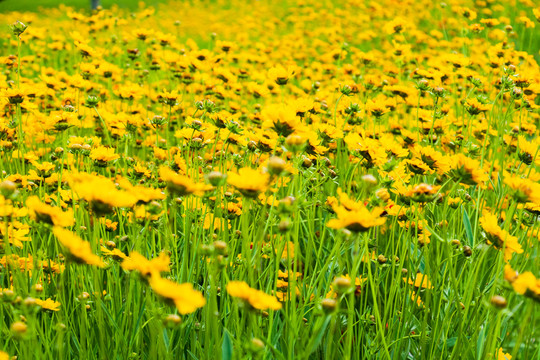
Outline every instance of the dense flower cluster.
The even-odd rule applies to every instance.
[[[133,13],[117,8],[89,13],[65,7],[37,13],[0,13],[0,22],[12,24],[0,41],[0,205],[0,325],[2,332],[0,359],[42,353],[51,358],[203,358],[472,358],[527,359],[536,356],[534,312],[540,300],[539,248],[540,232],[540,72],[538,51],[540,11],[530,0],[372,1],[216,1],[199,3],[172,1],[158,8],[141,5]]]

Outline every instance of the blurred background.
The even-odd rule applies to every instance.
[[[0,0],[0,12],[19,11],[39,11],[40,8],[46,8],[57,7],[63,4],[64,5],[80,9],[90,10],[92,7],[92,0]],[[104,8],[109,8],[114,5],[124,8],[131,9],[137,9],[139,5],[139,1],[135,0],[100,0],[99,3]],[[146,0],[145,4],[150,6],[165,2],[162,0]]]

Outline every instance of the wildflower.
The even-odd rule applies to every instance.
[[[470,115],[477,115],[483,112],[489,111],[491,107],[480,102],[475,98],[471,99],[467,99],[465,103],[465,107],[467,111],[468,111]]]
[[[253,198],[257,197],[260,192],[264,192],[267,190],[269,181],[270,179],[268,174],[262,174],[257,170],[249,168],[242,168],[236,173],[229,173],[228,175],[227,182],[233,186],[245,196],[248,197]]]
[[[71,187],[79,197],[89,202],[94,210],[101,215],[111,213],[115,207],[133,207],[137,201],[137,198],[131,194],[125,191],[118,190],[114,183],[109,179],[84,173],[80,173],[78,174],[73,174],[70,176],[68,181]]]
[[[84,42],[79,41],[75,41],[74,43],[76,48],[78,49],[83,58],[89,58],[93,57],[96,58],[101,56],[101,51],[98,51],[93,48],[86,43]]]
[[[525,203],[529,202],[533,203],[540,204],[540,184],[531,180],[526,178],[524,179],[514,176],[510,176],[504,178],[504,183],[509,186],[512,191],[512,196],[514,200],[520,203]]]
[[[433,286],[429,279],[427,275],[421,273],[417,273],[414,279],[408,279],[404,278],[403,280],[409,284],[414,286],[416,288],[433,289]]]
[[[162,180],[167,183],[167,189],[171,192],[179,196],[184,196],[193,194],[199,196],[203,194],[207,190],[211,189],[211,187],[204,184],[198,183],[193,182],[190,178],[178,174],[172,170],[166,167],[161,167],[159,170],[159,174]]]
[[[328,221],[327,225],[329,228],[338,229],[345,228],[354,232],[364,232],[370,229],[370,228],[382,225],[386,222],[386,218],[382,217],[384,210],[380,208],[375,208],[374,210],[370,211],[363,206],[353,210],[348,210],[344,207],[340,206],[333,207],[338,219],[332,219]]]
[[[483,171],[478,161],[470,158],[461,153],[459,154],[453,155],[449,161],[452,164],[449,173],[455,180],[461,183],[469,185],[483,185],[489,178],[487,174]]]
[[[408,23],[407,21],[400,17],[397,17],[392,20],[384,25],[384,30],[387,34],[391,35],[392,34],[399,34],[403,32],[405,30]]]
[[[278,175],[282,173],[285,169],[287,165],[285,161],[286,160],[281,159],[281,158],[273,156],[268,159],[267,168],[268,172],[273,175]]]
[[[410,295],[411,300],[416,303],[417,306],[419,307],[423,307],[424,304],[422,300],[417,292],[411,290]]]
[[[380,98],[375,100],[370,100],[367,102],[366,109],[370,114],[378,118],[388,112],[388,109],[385,102],[381,99]]]
[[[162,272],[169,272],[170,270],[169,266],[170,262],[170,258],[166,254],[162,252],[158,257],[148,260],[143,256],[134,250],[129,257],[125,258],[121,265],[124,270],[131,271],[135,270],[139,272],[143,277],[148,277],[154,274],[158,274]]]
[[[22,88],[12,88],[4,89],[0,90],[0,96],[5,97],[7,98],[10,104],[21,104],[25,99],[28,96],[29,92],[25,87],[20,87]]]
[[[227,291],[230,296],[235,297],[240,299],[247,305],[255,309],[260,310],[270,309],[274,310],[278,310],[282,308],[282,304],[273,296],[267,294],[263,292],[252,288],[246,283],[242,281],[230,281],[227,285]]]
[[[285,68],[283,66],[279,65],[275,67],[272,67],[268,72],[268,78],[273,81],[277,84],[280,85],[286,85],[290,78],[295,74],[295,70],[291,67]]]
[[[498,224],[497,216],[487,213],[480,218],[480,224],[484,230],[489,243],[493,244],[497,249],[504,249],[504,257],[506,261],[510,260],[513,253],[523,253],[523,250],[516,237],[512,236],[506,231],[500,228]]]
[[[507,353],[504,353],[503,349],[501,348],[499,348],[497,352],[497,360],[511,360],[512,358],[511,354]]]
[[[300,123],[299,118],[296,114],[295,109],[289,106],[281,105],[269,105],[264,108],[262,112],[262,116],[265,120],[263,125],[267,128],[274,130],[277,134],[281,136],[286,137],[293,133],[296,129],[300,127]]]
[[[103,256],[109,256],[116,260],[124,260],[128,257],[120,250],[115,248],[115,249],[110,250],[107,248],[103,246],[101,246],[101,252]]]
[[[180,95],[179,95],[177,91],[167,92],[168,91],[164,91],[158,95],[158,100],[163,103],[169,106],[174,106],[178,105],[177,101]]]
[[[59,208],[48,205],[39,201],[38,196],[31,196],[26,200],[26,205],[29,210],[30,215],[32,219],[39,222],[43,222],[48,224],[60,227],[68,227],[74,225],[74,218],[73,213],[71,210],[67,212],[62,212]]]
[[[100,258],[100,257],[92,253],[91,247],[89,242],[83,240],[75,234],[68,230],[58,227],[54,227],[53,230],[54,235],[55,235],[60,243],[68,250],[69,254],[74,261],[78,263],[92,265],[99,267],[103,267],[105,266],[104,262]]]
[[[90,151],[90,159],[94,160],[97,166],[105,167],[110,162],[120,158],[120,155],[114,153],[114,148],[104,146],[100,146],[95,148]]]
[[[161,278],[159,275],[153,274],[149,280],[149,284],[155,293],[167,301],[173,303],[176,307],[179,313],[183,315],[192,313],[206,304],[206,301],[202,293],[193,289],[193,285],[189,283],[178,284],[170,280]]]
[[[540,164],[540,154],[537,154],[540,144],[537,142],[532,142],[526,141],[524,137],[520,136],[518,140],[519,146],[519,151],[518,156],[521,161],[527,165],[531,165],[536,158],[536,164]]]
[[[39,299],[35,299],[35,303],[45,310],[56,311],[54,312],[59,311],[59,307],[62,305],[60,303],[49,298],[50,299],[43,300]]]
[[[441,186],[435,186],[422,183],[422,184],[417,185],[412,188],[407,190],[403,195],[413,201],[423,203],[430,202],[435,200]]]
[[[533,13],[537,21],[540,22],[540,7],[533,9]]]

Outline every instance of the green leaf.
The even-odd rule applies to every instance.
[[[463,220],[465,228],[467,238],[471,247],[474,247],[474,241],[472,229],[470,219],[466,210],[463,207]]]
[[[222,346],[222,360],[231,360],[233,355],[233,346],[231,338],[229,333],[225,328],[224,331]]]
[[[476,352],[476,358],[478,359],[482,359],[482,354],[484,349],[484,345],[486,338],[486,332],[487,326],[483,327],[479,334],[477,341]]]
[[[327,317],[318,334],[314,341],[309,350],[309,355],[311,355],[318,347],[323,337],[326,333],[326,329],[328,326],[330,322],[331,318],[331,316],[327,316]]]

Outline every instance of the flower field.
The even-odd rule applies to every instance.
[[[263,1],[218,0],[206,2],[172,1],[126,9],[115,7],[93,11],[62,6],[34,12],[1,13],[0,104],[0,359],[540,359],[540,136],[540,7],[532,0],[369,1],[293,0]]]

